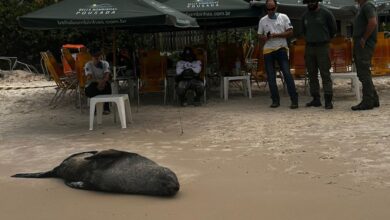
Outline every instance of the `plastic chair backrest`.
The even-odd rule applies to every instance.
[[[293,71],[292,72],[293,76],[297,78],[304,78],[306,75],[306,71],[305,60],[304,55],[305,57],[305,43],[304,39],[300,38],[299,37],[291,46],[289,50],[290,63],[290,67]]]
[[[223,72],[224,73],[228,72],[232,72],[232,71],[235,67],[237,59],[240,61],[241,66],[245,65],[244,64],[244,57],[243,48],[240,44],[234,43],[231,43],[227,44],[222,44],[218,46],[218,58],[219,70]]]
[[[80,88],[84,88],[85,87],[86,79],[84,68],[85,64],[89,61],[92,60],[92,57],[87,50],[80,50],[80,51],[77,55],[77,57],[75,63],[75,68],[77,76],[77,78],[79,82],[79,86]]]
[[[66,74],[73,74],[75,71],[75,60],[72,55],[68,48],[63,48],[61,49],[62,53],[62,56],[61,56],[64,72]]]
[[[199,75],[201,79],[205,79],[206,74],[207,60],[207,51],[202,48],[194,48],[193,51],[195,55],[197,60],[201,61],[201,67],[202,65],[201,71]]]
[[[353,58],[352,53],[352,39],[350,38],[346,38],[347,50],[347,66],[348,64],[351,68],[352,70],[352,63],[353,65],[352,56]]]
[[[390,46],[390,40],[389,38],[385,38],[384,32],[378,32],[377,39],[377,41],[373,56],[372,57],[372,66],[371,64],[372,70],[372,74],[375,75],[383,75],[390,74],[390,50],[389,52]]]
[[[352,67],[350,65],[352,62],[352,58],[350,55],[350,51],[349,53],[350,47],[348,44],[348,40],[344,37],[343,36],[339,36],[334,38],[333,38],[330,43],[330,58],[331,62],[332,72],[337,73],[349,72],[352,71]]]
[[[55,58],[50,51],[46,51],[48,52],[41,52],[41,55],[47,70],[57,85],[57,86],[62,88],[65,86],[63,81],[61,79],[64,75]]]
[[[149,51],[140,52],[140,79],[142,83],[140,89],[141,92],[161,92],[164,88],[164,81],[166,77],[167,63],[167,58],[160,55],[160,51],[156,50],[151,50]]]
[[[242,47],[243,49],[243,54],[245,54],[245,59],[250,56],[253,51],[251,50],[253,49],[250,44],[249,42],[245,42]]]
[[[260,44],[256,44],[254,47],[254,50],[252,54],[252,58],[254,59],[258,59],[263,56],[262,50],[261,49]]]
[[[294,45],[306,45],[306,42],[304,38],[303,37],[299,37],[295,40]]]
[[[260,48],[260,45],[258,45],[255,47],[254,56],[253,54],[254,59],[257,59],[257,70],[252,78],[256,79],[258,81],[265,81],[267,77],[266,74],[265,69],[265,65],[263,53],[259,48]],[[257,46],[257,50],[256,48]],[[255,53],[256,51],[256,55]]]
[[[62,48],[73,49],[77,49],[79,51],[82,49],[86,49],[85,45],[81,44],[66,44],[62,45]]]

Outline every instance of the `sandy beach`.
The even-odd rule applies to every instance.
[[[280,85],[281,107],[271,110],[268,88],[253,84],[253,98],[244,97],[238,88],[231,88],[228,102],[220,99],[217,89],[211,91],[207,104],[197,107],[190,106],[182,108],[172,104],[163,105],[159,95],[156,102],[145,100],[137,112],[136,102],[132,100],[133,123],[126,129],[121,129],[119,123],[114,123],[112,114],[103,117],[103,123],[90,132],[88,108],[81,113],[75,106],[74,97],[67,96],[61,104],[54,109],[47,106],[55,92],[54,82],[45,80],[42,76],[19,71],[0,77],[0,220],[102,219],[217,220],[257,219],[272,220],[386,220],[390,218],[390,77],[374,77],[382,106],[369,111],[351,111],[350,106],[357,104],[356,97],[351,93],[349,80],[336,80],[334,84],[334,110],[303,107],[311,99],[304,91],[303,80],[297,81],[300,98],[298,109],[291,111],[289,98]],[[109,149],[111,148],[138,153],[174,171],[179,179],[182,188],[174,198],[164,198],[136,195],[123,195],[73,189],[68,187],[59,179],[22,179],[9,177],[15,173],[43,171],[50,170],[71,154],[84,151]],[[37,88],[8,89],[27,86]]]

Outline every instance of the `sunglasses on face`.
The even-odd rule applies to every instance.
[[[275,7],[271,8],[266,8],[266,11],[273,11],[277,8]]]

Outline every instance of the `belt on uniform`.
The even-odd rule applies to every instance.
[[[307,42],[306,45],[312,47],[324,46],[330,43],[327,41],[325,42]]]

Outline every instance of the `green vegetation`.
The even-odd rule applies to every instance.
[[[1,25],[0,34],[1,39],[0,44],[1,52],[0,56],[17,56],[18,58],[27,62],[31,62],[36,63],[38,58],[38,64],[39,62],[39,52],[50,45],[53,40],[50,39],[50,33],[41,31],[35,31],[25,30],[20,27],[17,22],[17,17],[46,6],[55,1],[51,0],[47,0],[19,3],[21,1],[11,0],[0,1],[0,21]]]
[[[84,34],[77,30],[47,30],[43,31],[39,30],[26,30],[19,26],[18,21],[18,17],[47,6],[48,6],[58,1],[56,0],[23,0],[25,1],[17,0],[2,0],[0,3],[0,25],[1,23],[0,35],[1,39],[0,44],[1,51],[0,56],[11,56],[18,57],[18,60],[34,65],[36,67],[40,67],[40,52],[43,51],[50,50],[59,58],[60,49],[62,44],[73,42],[83,43],[89,38],[83,38]]]

